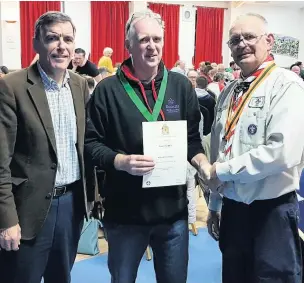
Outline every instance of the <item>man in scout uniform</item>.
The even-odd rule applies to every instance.
[[[211,167],[203,153],[199,131],[199,124],[201,117],[195,92],[189,80],[184,76],[178,73],[168,71],[161,60],[164,41],[164,29],[161,17],[150,10],[136,12],[131,16],[126,25],[126,45],[131,57],[124,62],[116,75],[108,78],[99,83],[94,92],[88,106],[87,117],[87,128],[85,144],[86,153],[93,161],[94,165],[106,171],[106,178],[104,190],[105,200],[104,226],[106,230],[109,247],[108,264],[113,282],[126,283],[131,283],[135,282],[139,264],[148,244],[153,250],[157,283],[185,283],[187,278],[188,252],[189,233],[188,229],[187,190],[186,185],[148,188],[142,188],[142,176],[154,169],[155,163],[150,157],[143,155],[143,139],[142,122],[187,120],[188,138],[188,159],[199,171],[203,175],[209,173]],[[168,133],[168,128],[163,128],[163,133]]]
[[[211,161],[214,162],[210,174],[209,186],[212,191],[209,204],[208,230],[211,236],[218,239],[223,258],[223,283],[267,282],[301,283],[302,273],[300,245],[298,230],[299,207],[296,194],[303,165],[304,131],[304,116],[302,112],[302,106],[304,102],[304,85],[301,79],[291,72],[278,67],[269,55],[274,42],[274,37],[267,29],[267,22],[261,15],[247,14],[238,18],[231,27],[228,44],[235,62],[241,69],[241,79],[228,85],[219,98],[215,122],[212,129],[211,146]]]

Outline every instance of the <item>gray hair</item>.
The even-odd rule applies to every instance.
[[[187,73],[187,77],[188,77],[190,72],[193,72],[197,74],[198,75],[200,74],[194,69],[189,69]]]
[[[220,82],[220,81],[225,79],[225,75],[222,73],[216,73],[213,78],[214,81],[216,82]]]
[[[165,29],[164,23],[160,15],[156,13],[149,9],[145,9],[145,10],[137,12],[134,12],[129,18],[126,24],[125,29],[125,34],[126,40],[127,40],[131,43],[135,33],[134,25],[139,21],[146,18],[154,19],[159,23],[164,33],[164,27]]]
[[[256,13],[247,13],[243,15],[241,15],[238,17],[236,19],[233,23],[230,29],[231,30],[233,26],[234,26],[237,21],[245,17],[253,17],[258,19],[264,24],[265,28],[265,33],[268,33],[268,23],[266,19],[261,15]]]
[[[46,26],[52,25],[57,23],[61,23],[70,22],[73,28],[73,32],[75,35],[76,30],[75,26],[73,23],[71,18],[67,15],[61,12],[55,11],[49,11],[40,16],[37,20],[35,24],[34,37],[36,39],[40,39],[40,36],[43,29]]]
[[[103,55],[110,53],[113,53],[113,49],[109,47],[105,47],[103,51]]]

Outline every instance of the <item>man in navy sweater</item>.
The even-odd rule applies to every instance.
[[[126,25],[126,46],[131,56],[122,65],[115,76],[108,77],[98,84],[89,103],[87,111],[87,128],[85,144],[86,154],[93,161],[94,165],[106,171],[106,180],[104,189],[105,205],[104,225],[107,233],[109,248],[108,263],[113,282],[126,283],[135,283],[139,263],[148,244],[152,247],[154,256],[157,282],[162,283],[185,283],[187,278],[188,254],[188,219],[186,185],[150,188],[146,189],[142,188],[142,176],[150,172],[155,166],[154,161],[150,157],[143,155],[143,142],[142,123],[147,121],[135,104],[121,82],[126,81],[151,114],[160,92],[160,87],[167,72],[162,60],[162,53],[164,41],[164,29],[161,17],[150,10],[136,12],[131,16]],[[186,120],[188,135],[188,159],[202,175],[207,174],[211,167],[203,153],[199,131],[199,124],[201,117],[196,94],[189,80],[183,75],[168,71],[164,99],[157,120],[162,121],[171,121]]]

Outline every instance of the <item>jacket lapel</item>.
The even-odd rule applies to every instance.
[[[44,87],[37,67],[37,63],[32,66],[28,68],[28,79],[33,83],[28,87],[28,91],[30,96],[31,97],[45,130],[54,151],[57,155],[56,148],[56,142],[53,125],[52,123],[52,119],[47,99]]]

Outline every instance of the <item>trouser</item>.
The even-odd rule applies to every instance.
[[[43,276],[45,283],[68,283],[72,280],[70,274],[77,252],[77,248],[83,223],[83,209],[79,200],[74,199],[76,194],[68,191],[66,194],[52,200],[51,207],[47,216],[44,224],[36,238],[29,241],[22,241],[18,251],[6,251],[2,250],[0,253],[0,267],[1,271],[0,280],[1,283],[40,283]]]
[[[187,278],[188,256],[189,233],[187,220],[179,220],[172,224],[167,224],[152,226],[122,225],[109,223],[104,223],[109,247],[108,260],[108,265],[112,280],[111,283],[134,283],[136,279],[139,265],[142,257],[148,245],[152,248],[154,259],[154,267],[158,283],[186,283]]]
[[[296,193],[292,192],[275,199],[255,201],[249,205],[224,198],[221,219],[219,244],[222,252],[223,268],[222,275],[223,283],[302,283],[302,264],[300,240],[298,232],[298,225],[299,211]]]

